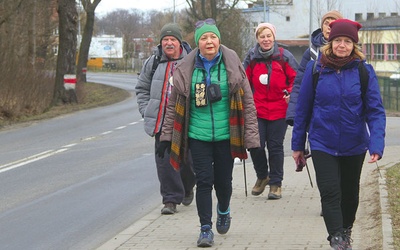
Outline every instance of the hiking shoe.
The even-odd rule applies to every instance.
[[[182,204],[186,206],[189,206],[192,202],[194,198],[194,194],[193,189],[187,194],[186,194],[182,201]]]
[[[209,247],[213,246],[214,240],[214,234],[211,229],[211,226],[209,225],[203,225],[202,227],[201,225],[201,230],[197,244],[198,247]]]
[[[352,241],[351,237],[352,231],[352,227],[348,227],[350,228],[345,229],[343,235],[343,239],[344,239],[346,243],[346,248],[344,249],[348,250],[352,250],[352,246],[351,245]]]
[[[278,199],[282,198],[281,189],[282,188],[276,185],[272,185],[271,184],[270,189],[268,196],[268,199]]]
[[[262,179],[257,178],[257,180],[252,190],[252,195],[257,196],[264,192],[266,186],[269,182],[270,178],[267,176],[266,178]]]
[[[350,250],[352,249],[350,245],[348,243],[344,236],[340,233],[336,233],[335,235],[331,237],[330,241],[330,245],[332,250]]]
[[[176,204],[172,203],[165,203],[164,207],[161,210],[161,214],[166,215],[168,215],[173,214],[177,212],[176,208]]]
[[[219,209],[217,205],[217,217],[216,228],[218,233],[221,234],[226,234],[229,230],[231,222],[230,212],[230,208],[228,207],[227,211],[223,213],[219,211]]]

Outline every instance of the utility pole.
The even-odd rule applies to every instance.
[[[175,15],[176,17],[175,8],[175,0],[173,0],[173,23],[176,23]]]

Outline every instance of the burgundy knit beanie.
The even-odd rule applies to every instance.
[[[362,26],[360,23],[346,19],[339,19],[330,23],[329,25],[331,29],[328,41],[330,41],[337,37],[341,36],[345,36],[351,38],[357,44],[359,40],[358,35],[358,31]]]

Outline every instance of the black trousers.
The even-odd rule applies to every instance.
[[[283,164],[284,166],[284,148],[283,144],[287,128],[287,125],[285,119],[282,119],[271,121],[259,118],[258,119],[258,126],[260,138],[260,143],[261,147],[257,150],[251,151],[251,156],[254,168],[258,179],[265,179],[268,175],[270,178],[269,184],[274,185],[281,186],[283,181],[284,171]],[[268,157],[265,150],[265,146],[267,147]]]
[[[230,144],[229,140],[214,142],[207,142],[194,139],[189,139],[189,145],[193,161],[193,167],[196,178],[196,202],[200,224],[212,226],[212,212],[213,208],[212,203],[212,190],[214,187],[218,203],[218,207],[220,211],[225,211],[229,208],[232,192],[232,180],[233,166],[234,162],[231,155]]]
[[[360,179],[362,167],[365,157],[365,153],[359,155],[349,156],[334,156],[321,151],[312,150],[312,158],[316,174],[317,185],[320,193],[323,215],[326,227],[329,235],[328,239],[334,234],[338,232],[342,233],[344,229],[352,227],[355,220],[359,202]]]
[[[163,204],[169,203],[180,204],[185,196],[192,191],[195,184],[195,178],[192,166],[192,162],[190,156],[187,164],[182,163],[180,166],[180,171],[178,172],[171,166],[170,161],[170,157],[168,151],[166,151],[163,159],[159,157],[155,153],[155,160],[157,169],[157,173],[160,184],[160,192],[162,199]],[[156,134],[155,139],[155,152],[160,142],[159,141],[160,134]]]

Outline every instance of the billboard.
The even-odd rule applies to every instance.
[[[99,37],[94,37],[92,38],[90,47],[89,52],[89,58],[123,58],[123,38],[119,37],[109,36],[103,36]]]

